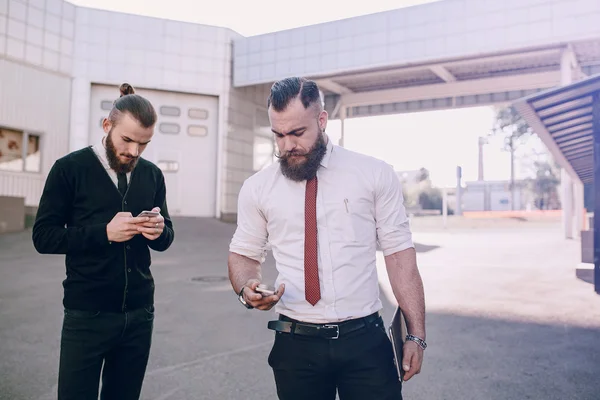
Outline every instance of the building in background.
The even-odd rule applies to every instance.
[[[64,0],[0,0],[0,196],[22,198],[34,214],[48,172],[55,160],[71,151],[96,143],[103,134],[100,122],[108,113],[119,94],[117,86],[126,81],[154,104],[158,115],[155,137],[143,156],[158,165],[164,172],[168,188],[168,201],[172,215],[235,218],[239,190],[243,181],[272,160],[272,141],[266,108],[269,84],[237,89],[232,86],[232,42],[242,36],[229,29],[78,7]]]
[[[132,83],[138,93],[151,99],[158,113],[156,135],[143,156],[163,169],[168,187],[168,200],[172,215],[235,219],[238,194],[244,180],[273,161],[273,144],[265,101],[272,81],[291,75],[308,76],[318,80],[330,118],[340,118],[343,141],[345,118],[500,104],[559,84],[567,72],[588,75],[600,72],[600,32],[596,23],[600,12],[599,1],[583,0],[574,8],[568,1],[524,0],[517,2],[483,2],[479,0],[456,0],[439,2],[245,38],[230,29],[79,7],[62,0],[0,0],[0,209],[0,217],[13,212],[2,207],[2,198],[18,198],[35,211],[48,172],[55,160],[69,152],[95,143],[102,134],[100,120],[107,115],[122,82]],[[517,13],[523,17],[518,22],[503,17]]]
[[[511,206],[511,198],[510,181],[472,181],[466,182],[462,194],[462,211],[509,211],[513,210]],[[529,207],[531,209],[533,206],[524,182],[520,181],[515,181],[515,191],[514,195],[515,201],[514,210],[524,210]]]

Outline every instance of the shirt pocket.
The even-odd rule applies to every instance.
[[[327,221],[331,236],[331,241],[356,242],[366,240],[375,233],[370,231],[373,226],[370,222],[372,219],[371,207],[369,203],[355,200],[348,198],[344,198],[336,201],[331,201],[325,202],[327,210]]]

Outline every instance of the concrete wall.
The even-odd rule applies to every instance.
[[[25,199],[21,197],[14,197],[0,196],[0,214],[0,234],[21,231],[25,228]]]
[[[263,124],[266,117],[265,104],[269,86],[241,89],[232,89],[232,41],[241,36],[228,29],[79,7],[61,0],[0,0],[0,112],[0,126],[29,131],[42,135],[42,172],[35,174],[0,171],[0,195],[24,197],[26,205],[36,207],[46,175],[53,162],[66,153],[89,145],[91,87],[93,83],[115,85],[129,81],[134,87],[215,96],[219,97],[218,124],[219,138],[217,168],[217,201],[215,215],[235,214],[237,207],[237,195],[243,181],[255,171],[253,158],[257,121]]]
[[[0,126],[28,132],[40,136],[40,144],[41,170],[37,172],[0,171],[0,195],[23,197],[26,205],[37,205],[42,191],[45,178],[54,161],[66,153],[68,149],[68,140],[70,97],[70,79],[65,76],[27,65],[0,58]]]
[[[75,6],[70,3],[60,0],[0,0],[0,57],[4,57],[65,75],[69,75],[72,70],[75,10]]]
[[[88,145],[89,109],[91,82],[117,86],[126,81],[135,87],[220,96],[229,89],[229,69],[231,33],[229,29],[78,7],[76,13],[75,40],[75,54],[70,149],[74,150]]]
[[[388,66],[404,65],[414,62],[424,62],[457,57],[466,57],[486,53],[520,49],[598,37],[600,33],[600,0],[509,0],[505,1],[479,0],[445,0],[423,5],[266,34],[247,38],[241,38],[235,41],[234,84],[241,86],[269,82],[291,75],[310,76]]]
[[[25,198],[25,205],[36,206],[42,191],[45,177],[55,159],[65,154],[68,149],[69,116],[71,83],[69,75],[72,64],[75,6],[60,0],[0,0],[0,127],[28,132],[40,136],[41,170],[37,172],[0,171],[0,195],[20,197]]]
[[[225,157],[222,179],[222,220],[234,220],[237,212],[237,198],[244,180],[256,172],[254,161],[257,137],[272,137],[266,109],[266,102],[271,85],[262,85],[247,88],[233,89],[228,93],[228,125],[225,137],[224,149]]]

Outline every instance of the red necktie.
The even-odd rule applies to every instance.
[[[317,186],[317,177],[307,181],[305,196],[305,236],[304,259],[305,285],[305,298],[313,306],[318,302],[321,297],[318,270],[317,230],[316,208]]]

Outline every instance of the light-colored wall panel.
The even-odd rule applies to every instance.
[[[445,0],[427,4],[294,29],[235,40],[234,84],[238,87],[271,82],[291,75],[300,76],[323,75],[381,67],[428,62],[449,58],[474,56],[483,53],[501,52],[600,37],[600,0],[575,0],[571,1],[537,0],[486,1],[480,0]]]
[[[4,59],[0,59],[0,77],[10,76],[12,79],[0,79],[0,126],[22,130],[41,135],[41,173],[31,173],[0,171],[0,194],[10,196],[25,197],[25,203],[29,206],[36,206],[42,191],[45,177],[55,160],[68,152],[68,141],[71,83],[69,78],[64,76]]]

